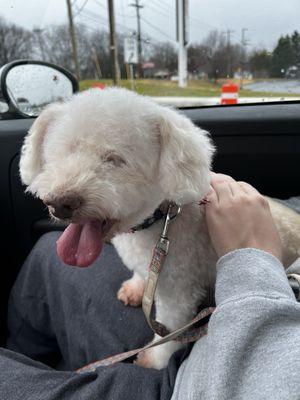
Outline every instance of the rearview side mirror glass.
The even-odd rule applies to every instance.
[[[45,106],[54,102],[68,100],[78,89],[78,83],[72,74],[62,68],[49,64],[41,62],[23,61],[19,61],[8,65],[1,73],[1,85],[3,96],[10,107],[24,116],[33,117],[38,116]]]

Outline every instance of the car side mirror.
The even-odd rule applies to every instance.
[[[78,83],[76,79],[70,72],[63,68],[49,63],[39,61],[27,60],[19,60],[7,64],[0,69],[0,85],[3,99],[6,101],[10,113],[16,113],[23,117],[37,117],[45,106],[53,102],[68,100],[74,93],[78,91]]]

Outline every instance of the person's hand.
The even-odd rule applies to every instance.
[[[210,237],[218,257],[220,257],[233,250],[244,248],[256,248],[270,253],[281,260],[282,254],[282,247],[279,235],[271,214],[268,202],[257,190],[250,185],[244,182],[237,182],[232,178],[226,175],[218,174],[213,173],[211,185],[212,189],[207,198],[209,202],[205,207],[206,220]]]

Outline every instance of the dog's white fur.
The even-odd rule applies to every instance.
[[[149,228],[132,234],[127,232],[146,218],[165,200],[171,200],[183,205],[183,211],[172,224],[169,235],[171,241],[169,254],[160,278],[156,294],[156,318],[172,330],[190,321],[206,294],[206,290],[214,285],[216,256],[211,246],[203,217],[203,211],[196,203],[206,195],[209,190],[211,162],[214,148],[206,132],[198,128],[187,118],[174,110],[158,105],[151,100],[123,89],[108,89],[101,91],[94,89],[76,95],[67,103],[57,103],[47,107],[33,125],[25,139],[20,162],[21,179],[30,192],[42,199],[49,194],[77,194],[84,198],[84,203],[75,216],[76,221],[87,217],[116,219],[109,235],[126,266],[135,272],[132,279],[124,283],[118,294],[121,300],[132,305],[140,305],[143,289],[143,284],[154,246],[162,229],[162,221],[156,223]],[[300,247],[300,217],[295,213],[272,201],[272,210],[276,218],[281,235],[287,249],[285,257],[286,264],[295,259]],[[138,359],[141,365],[161,368],[166,365],[170,356],[179,346],[175,341],[150,350]]]

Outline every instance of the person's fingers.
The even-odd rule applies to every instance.
[[[231,198],[234,194],[234,187],[231,185],[236,184],[236,181],[231,177],[227,175],[223,174],[214,174],[213,172],[212,178],[211,185],[216,192],[217,197],[219,202],[224,201],[230,197]]]
[[[209,204],[215,205],[218,204],[218,197],[216,192],[212,187],[210,191],[206,197],[208,201],[208,205]]]
[[[222,182],[224,183],[220,183],[214,186],[214,189],[217,195],[219,203],[221,203],[232,197],[232,191],[230,186],[228,182]]]
[[[214,184],[221,183],[225,182],[234,181],[234,180],[231,176],[223,174],[211,172],[211,175],[212,181]]]
[[[236,181],[232,181],[234,182],[228,182],[229,187],[231,192],[232,197],[234,197],[238,195],[241,190],[240,186],[238,185]]]
[[[217,198],[219,203],[225,201],[230,198],[237,196],[241,194],[251,195],[255,195],[260,194],[254,187],[247,183],[242,181],[237,182],[231,177],[227,175],[223,174],[217,174],[212,172],[211,175],[212,176],[211,183],[211,187],[215,190]]]
[[[235,197],[239,197],[237,196],[248,194],[246,195],[255,194],[253,193],[257,194],[259,192],[251,190],[252,186],[244,182],[239,182],[233,181],[235,182],[229,182],[230,187],[232,192],[232,196]]]
[[[208,191],[206,198],[209,194],[210,196],[210,193],[214,190],[210,184],[210,186],[209,193]]]
[[[249,195],[258,194],[260,193],[251,185],[245,182],[241,181],[240,181],[238,182],[237,182],[243,191],[245,193]]]

